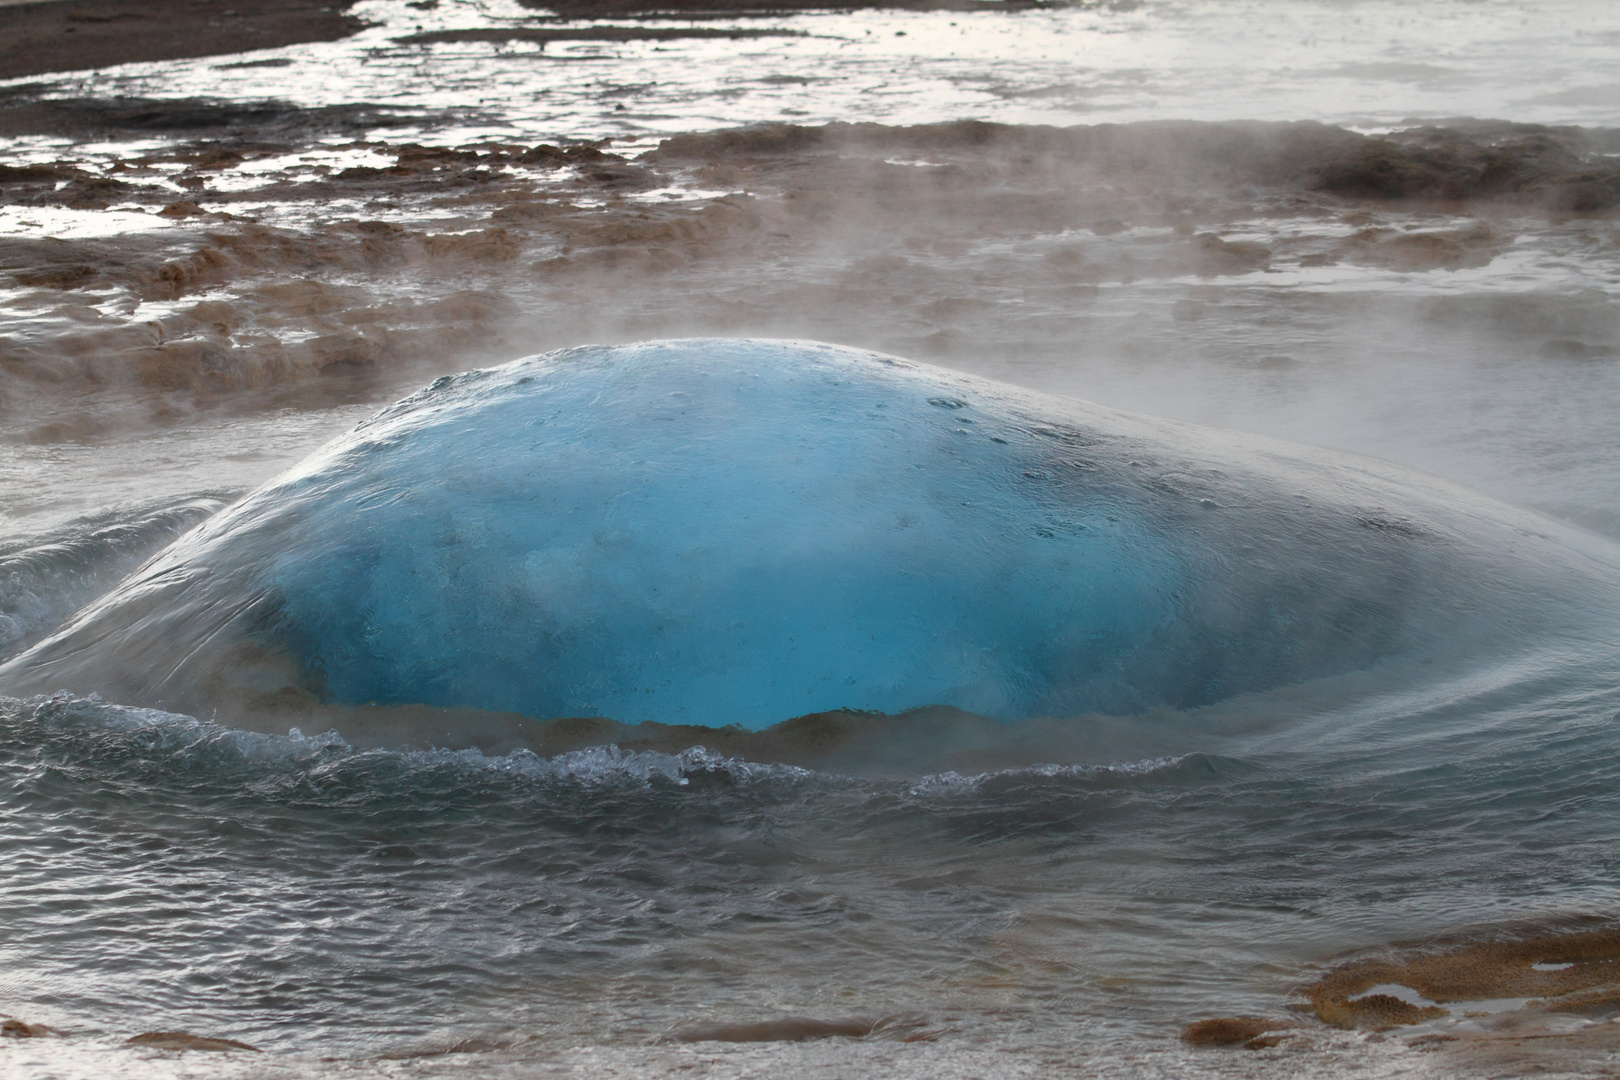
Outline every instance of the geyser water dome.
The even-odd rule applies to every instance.
[[[1060,400],[870,353],[806,343],[702,340],[576,349],[444,379],[381,413],[181,540],[60,632],[0,669],[6,689],[99,691],[119,701],[230,715],[304,704],[418,703],[523,713],[758,727],[835,707],[891,712],[939,703],[1002,719],[1187,706],[1411,656],[1464,655],[1551,625],[1573,626],[1615,594],[1613,569],[1549,522],[1394,466]]]

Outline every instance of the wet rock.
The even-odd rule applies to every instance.
[[[516,239],[507,229],[498,227],[468,233],[456,234],[429,235],[422,238],[423,249],[432,257],[442,259],[461,259],[479,262],[508,262],[518,257],[522,248]]]
[[[220,249],[205,247],[185,258],[162,264],[149,283],[147,291],[153,298],[174,298],[223,279],[230,266],[230,260]]]
[[[1407,1040],[1407,1045],[1415,1049],[1424,1050],[1435,1050],[1447,1043],[1453,1043],[1458,1041],[1458,1036],[1438,1033],[1431,1033]]]
[[[98,277],[98,271],[94,267],[82,264],[76,264],[16,273],[13,277],[19,284],[30,287],[60,289],[72,289],[85,286]]]
[[[547,165],[555,167],[560,167],[568,163],[569,159],[566,153],[559,147],[547,144],[539,144],[519,154],[515,159],[517,163],[527,165]]]
[[[1345,1028],[1408,1025],[1447,1015],[1446,1004],[1465,1010],[1468,1002],[1508,998],[1538,999],[1530,1006],[1541,1011],[1580,1011],[1608,1009],[1620,1002],[1620,930],[1603,929],[1594,931],[1541,933],[1516,939],[1437,945],[1349,963],[1333,970],[1305,989],[1312,1010],[1325,1022]],[[1383,991],[1387,987],[1404,987],[1426,1003],[1414,1003]]]
[[[169,342],[142,351],[134,357],[140,382],[156,389],[203,389],[212,384],[221,390],[243,383],[242,374],[234,363],[228,343],[203,339]]]
[[[186,166],[188,171],[224,171],[254,157],[277,156],[291,152],[297,147],[289,143],[234,136],[224,140],[207,139],[193,144],[157,149],[135,161],[134,165],[145,166],[162,163],[177,163]],[[131,162],[119,162],[115,168],[129,169]]]
[[[596,246],[609,247],[674,241],[691,237],[697,228],[696,224],[648,215],[639,215],[635,218],[611,220],[581,228],[577,234],[581,243]]]
[[[513,316],[518,310],[511,301],[499,294],[476,290],[459,290],[438,300],[419,305],[414,309],[421,317],[458,325],[463,334],[467,326],[488,322],[497,318]]]
[[[1468,197],[1478,176],[1454,153],[1406,148],[1387,140],[1377,139],[1356,145],[1341,156],[1320,166],[1316,171],[1314,188],[1347,197],[1388,200],[1425,198],[1458,200]]]
[[[580,179],[595,185],[614,189],[643,190],[659,186],[663,177],[651,170],[631,165],[606,163],[580,170]]]
[[[31,1023],[9,1017],[0,1023],[0,1038],[12,1038],[16,1039],[60,1036],[61,1032],[45,1024]]]
[[[170,1050],[229,1051],[236,1050],[260,1052],[258,1048],[237,1040],[199,1036],[184,1032],[172,1031],[141,1033],[126,1040],[126,1044]]]
[[[805,31],[771,28],[758,29],[678,28],[658,28],[631,26],[547,27],[541,28],[514,26],[420,32],[400,39],[401,43],[414,44],[477,42],[502,43],[520,41],[541,45],[562,41],[667,41],[697,39],[747,40],[774,37],[804,37]]]
[[[72,209],[104,209],[116,202],[128,201],[133,189],[131,184],[103,177],[79,177],[52,193],[46,201]]]
[[[536,263],[534,269],[544,275],[581,271],[612,271],[616,273],[657,273],[677,268],[683,261],[677,254],[662,246],[615,246],[589,249],[569,256],[561,256]]]
[[[1267,1034],[1296,1026],[1293,1022],[1270,1019],[1264,1017],[1247,1016],[1204,1019],[1188,1025],[1180,1032],[1180,1040],[1194,1046],[1207,1047],[1241,1046],[1253,1050],[1270,1048],[1280,1043],[1281,1037]]]
[[[365,126],[398,122],[372,105],[307,111],[275,102],[33,99],[20,90],[0,97],[0,134],[13,117],[54,133],[135,132],[188,139],[91,173],[64,163],[0,166],[0,201],[30,206],[62,202],[56,187],[89,205],[117,198],[190,226],[86,240],[0,240],[0,281],[43,289],[113,291],[95,311],[64,309],[47,334],[17,332],[0,345],[5,401],[31,404],[52,380],[102,387],[149,384],[151,339],[110,336],[112,323],[149,319],[131,301],[174,300],[212,289],[250,300],[230,333],[176,331],[164,316],[166,340],[199,336],[226,350],[173,387],[218,389],[225,370],[247,371],[228,385],[251,388],[319,374],[329,349],[380,376],[443,342],[458,357],[472,339],[504,357],[493,343],[516,326],[439,323],[414,297],[425,279],[451,271],[496,294],[516,267],[536,324],[602,337],[680,333],[699,323],[723,331],[812,332],[811,316],[831,312],[875,335],[897,309],[924,315],[902,338],[932,353],[968,356],[987,348],[954,297],[969,294],[969,262],[983,265],[984,282],[1020,278],[1042,303],[1095,297],[1098,283],[1250,273],[1284,261],[1303,267],[1355,262],[1406,272],[1483,265],[1511,239],[1482,228],[1379,229],[1397,217],[1344,206],[1332,191],[1308,192],[1314,170],[1370,140],[1326,125],[1147,123],[1064,128],[965,122],[898,127],[873,124],[776,125],[667,139],[653,156],[628,161],[599,144],[434,146],[377,142]],[[1395,156],[1453,161],[1493,198],[1598,205],[1579,185],[1607,183],[1597,132],[1464,125],[1385,138]],[[207,206],[282,202],[274,227],[215,213],[150,181],[159,173],[210,186],[242,163],[293,154],[317,131],[329,150],[332,130],[354,132],[343,148],[379,155],[369,163],[315,178],[305,165],[267,174],[265,187],[218,183]],[[1285,194],[1289,213],[1338,217],[1366,231],[1347,241],[1320,237],[1275,248],[1226,239]],[[1526,340],[1619,341],[1606,308],[1576,319],[1548,318],[1549,300],[1524,300],[1531,324],[1505,327]],[[265,288],[338,280],[368,296],[282,310]],[[753,193],[648,204],[610,195],[682,183]],[[433,205],[433,223],[343,220],[370,199],[378,216]],[[633,304],[596,286],[629,275],[650,290]],[[1079,315],[1065,311],[1029,325],[1048,344]],[[1479,297],[1422,300],[1425,313],[1453,304],[1487,306]],[[817,259],[837,251],[856,253],[822,274]],[[862,255],[911,256],[887,270]],[[581,319],[552,319],[556,305],[573,305]],[[1000,250],[1021,261],[1017,271],[996,264]],[[1175,320],[1196,318],[1192,305],[1177,305]],[[1559,358],[1581,355],[1568,346],[1550,346]],[[881,290],[857,279],[881,274]],[[869,237],[893,237],[879,251]]]
[[[216,171],[241,164],[244,160],[243,154],[239,150],[222,146],[205,146],[188,155],[188,171]]]
[[[443,147],[428,147],[417,144],[404,144],[393,148],[399,166],[409,169],[435,168],[444,166],[477,164],[481,159],[480,154],[475,151]]]
[[[308,41],[338,39],[360,30],[365,23],[340,13],[349,3],[298,0],[260,7],[233,4],[235,0],[82,0],[69,5],[18,5],[0,14],[0,78],[110,66],[125,63],[240,52]]]
[[[319,337],[310,341],[308,347],[314,359],[314,367],[323,372],[344,368],[363,368],[375,365],[384,353],[382,342],[358,333],[338,333]]]
[[[1603,345],[1593,345],[1569,338],[1550,339],[1543,343],[1538,350],[1538,356],[1551,359],[1582,359],[1609,358],[1620,354],[1620,350],[1613,346]]]
[[[1269,265],[1272,253],[1270,248],[1254,242],[1227,241],[1212,233],[1204,233],[1194,236],[1195,250],[1194,265],[1196,273],[1202,276],[1214,276],[1232,274],[1242,274],[1264,269]]]
[[[225,102],[202,98],[159,99],[132,97],[91,98],[79,97],[43,97],[15,93],[0,99],[0,135],[39,134],[80,137],[150,132],[174,134],[184,133],[251,146],[306,139],[333,133],[363,133],[379,128],[426,119],[422,114],[362,102],[309,109],[281,102]],[[30,4],[0,8],[0,17],[9,20]],[[252,47],[270,47],[266,41]]]
[[[1449,1010],[1435,1005],[1418,1005],[1389,994],[1369,994],[1346,1000],[1325,1000],[1316,1007],[1318,1017],[1329,1024],[1344,1028],[1382,1028],[1411,1025],[1451,1015]]]
[[[624,160],[618,156],[605,152],[599,146],[588,144],[581,144],[568,147],[562,152],[563,160],[573,164],[599,162],[613,160]]]
[[[60,180],[70,179],[79,173],[77,169],[66,169],[43,165],[32,165],[18,166],[0,165],[0,185],[25,184],[54,184]]]
[[[1470,227],[1443,231],[1400,232],[1392,229],[1375,227],[1364,229],[1348,238],[1336,251],[1344,259],[1408,272],[1475,267],[1488,264],[1506,244],[1506,240],[1487,225],[1477,222]]]
[[[834,126],[814,127],[789,124],[775,124],[756,128],[677,136],[663,140],[650,158],[654,160],[682,160],[751,155],[774,155],[820,148],[827,144],[829,132]]]
[[[499,207],[491,214],[490,221],[496,224],[526,225],[556,217],[573,211],[574,207],[569,204],[555,201],[525,200]]]
[[[671,1033],[670,1039],[680,1042],[727,1042],[734,1043],[793,1042],[832,1037],[863,1038],[871,1034],[879,1022],[869,1019],[855,1018],[828,1020],[796,1016],[791,1016],[751,1023],[698,1025],[679,1029]]]
[[[1620,170],[1592,171],[1541,178],[1525,184],[1521,190],[1535,202],[1549,209],[1576,214],[1600,213],[1614,209],[1620,202]]]
[[[1047,253],[1042,257],[1044,262],[1058,271],[1071,271],[1083,267],[1087,260],[1084,251],[1078,248],[1065,247],[1056,249]]]
[[[408,261],[408,246],[411,235],[401,226],[383,221],[369,221],[350,224],[346,230],[359,237],[362,259],[368,267],[385,267],[402,265]]]
[[[364,166],[357,166],[344,169],[335,175],[334,179],[338,181],[369,181],[393,175],[409,174],[393,169],[386,169]]]
[[[1620,167],[1602,153],[1595,136],[1575,129],[1555,129],[1524,125],[1492,125],[1476,123],[1456,128],[1420,128],[1358,142],[1311,169],[1311,187],[1345,197],[1381,200],[1460,201],[1504,198],[1548,209],[1576,213],[1602,212],[1620,204]]]
[[[312,280],[295,280],[264,285],[247,295],[254,306],[263,305],[300,319],[327,316],[364,304],[368,296],[364,290],[351,286],[340,286]]]

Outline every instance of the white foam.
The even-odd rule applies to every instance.
[[[1455,1017],[1490,1015],[1520,1010],[1533,998],[1523,997],[1465,1000],[1438,1002],[1427,998],[1417,991],[1402,984],[1383,983],[1345,999],[1351,1002],[1360,1001],[1373,996],[1385,996],[1392,997],[1412,1006],[1422,1008],[1438,1006],[1445,1008]],[[1557,966],[1550,968],[1538,966],[1537,970],[1557,970]]]
[[[1413,1006],[1422,1008],[1436,1006],[1438,1003],[1403,985],[1392,983],[1385,983],[1376,985],[1360,993],[1345,999],[1351,1002],[1357,1002],[1373,996],[1383,996],[1392,997]]]
[[[173,229],[175,221],[135,209],[106,209],[86,210],[52,207],[7,205],[0,207],[0,237],[75,239],[96,239]]]

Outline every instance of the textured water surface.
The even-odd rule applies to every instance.
[[[871,782],[715,758],[587,751],[559,758],[352,750],[333,738],[247,736],[221,726],[64,697],[4,707],[9,1006],[87,1037],[173,1027],[232,1036],[280,1053],[344,1058],[431,1051],[476,1038],[533,1060],[587,1044],[630,1056],[691,1025],[802,1015],[887,1021],[877,1043],[925,1036],[924,1061],[946,1048],[1061,1049],[1073,1068],[1095,1068],[1167,1039],[1189,1016],[1274,1010],[1312,961],[1355,946],[1492,919],[1601,912],[1613,904],[1614,699],[1611,664],[1578,671],[1587,691],[1571,693],[1569,670],[1509,687],[1451,687],[1443,705],[1414,696],[1233,735],[1198,737],[1196,718],[1158,720],[1219,751],[1127,763]],[[864,1052],[907,1058],[905,1043]]]
[[[1253,1013],[1283,1022],[1326,967],[1407,941],[1578,928],[1613,920],[1619,700],[1611,603],[1620,455],[1620,238],[1612,213],[1620,14],[1593,3],[1139,3],[1016,12],[830,12],[716,20],[569,20],[513,4],[364,2],[354,10],[375,25],[349,40],[48,77],[0,88],[6,174],[0,208],[0,663],[38,648],[87,604],[126,614],[154,566],[282,567],[305,638],[261,636],[253,709],[211,687],[187,707],[106,689],[107,640],[53,653],[80,672],[0,700],[0,1012],[67,1036],[0,1040],[0,1073],[61,1076],[1413,1076],[1612,1072],[1617,1037],[1606,1012],[1538,1019],[1524,1046],[1471,1059],[1456,1049],[1499,1021],[1461,1015],[1387,1035],[1338,1032],[1310,1020],[1269,1050],[1196,1050],[1175,1039],[1188,1020]],[[340,572],[362,545],[344,515],[316,516],[311,541],[209,564],[233,504],[389,403],[437,379],[558,348],[695,336],[805,338],[894,354],[1043,394],[1310,444],[1289,448],[1209,432],[1171,452],[1175,422],[1145,419],[1153,453],[1109,452],[1102,474],[1152,473],[1129,499],[1097,498],[1053,527],[1022,493],[1071,474],[1025,460],[1044,437],[998,430],[971,393],[926,394],[885,435],[806,443],[803,474],[875,475],[890,499],[919,500],[877,466],[958,455],[1026,549],[1101,531],[1100,557],[1135,586],[1213,582],[1225,628],[1307,621],[1317,637],[1379,646],[1277,658],[1234,630],[1208,643],[1293,673],[1200,697],[1174,648],[1165,682],[1017,726],[940,713],[822,716],[775,733],[577,726],[518,750],[535,720],[487,674],[507,640],[473,603],[446,614],[463,683],[423,669],[408,612],[377,638],[376,609],[414,604],[505,516],[466,509],[455,445],[498,447],[516,427],[471,423],[412,469],[438,529],[385,506],[396,584],[374,590]],[[601,567],[667,570],[615,559],[611,530],[470,593],[600,609]],[[964,518],[907,502],[933,553],[978,585],[949,623],[960,638],[1042,639],[1042,623],[982,604],[994,566],[950,545]],[[627,431],[616,464],[645,479],[655,419],[679,409],[584,386],[570,400],[569,435]],[[712,703],[700,723],[766,725],[798,711],[656,654],[645,662]],[[1307,514],[1282,480],[1345,451],[1381,457],[1356,492],[1326,483]],[[162,658],[135,674],[161,684],[194,650],[137,618],[88,623]],[[592,514],[687,534],[738,520],[654,499]],[[883,611],[882,592],[851,581],[842,595],[778,573],[749,595]],[[928,705],[959,666],[935,653],[906,694],[815,698],[812,708]],[[729,447],[757,482],[768,434],[797,424],[787,383],[758,403],[770,429]],[[324,655],[326,635],[377,662],[346,684],[283,678]],[[176,1030],[246,1041],[261,1055],[126,1046],[129,1035]],[[858,683],[916,646],[860,651],[832,632]],[[1385,191],[1343,164],[1358,154],[1405,177]],[[746,531],[703,556],[716,574],[761,537]],[[224,609],[157,606],[194,634]],[[832,528],[816,550],[884,554]],[[778,529],[801,508],[753,486]],[[1480,170],[1488,157],[1517,179],[1493,190]],[[1253,583],[1302,580],[1284,599]]]

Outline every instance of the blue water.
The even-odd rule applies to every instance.
[[[940,379],[828,347],[712,342],[579,352],[451,381],[400,406],[269,500],[297,502],[304,519],[264,575],[283,600],[290,644],[335,700],[473,705],[542,717],[580,715],[765,725],[796,714],[838,707],[892,711],[936,701],[1007,718],[1097,705],[1128,693],[1112,670],[1175,617],[1175,591],[1185,572],[1162,537],[1105,489],[1074,494],[1031,471],[1045,464],[1039,437],[993,408],[957,399]]]
[[[832,708],[888,712],[939,704],[1002,720],[1197,707],[1239,695],[1393,663],[1494,661],[1526,633],[1582,635],[1620,592],[1604,545],[1457,488],[1377,462],[1098,409],[861,351],[792,342],[702,340],[568,351],[445,379],[379,414],[172,547],[58,634],[0,668],[0,686],[103,692],[118,702],[208,713],[286,685],[315,703],[462,706],[544,718],[576,716],[758,728]]]

